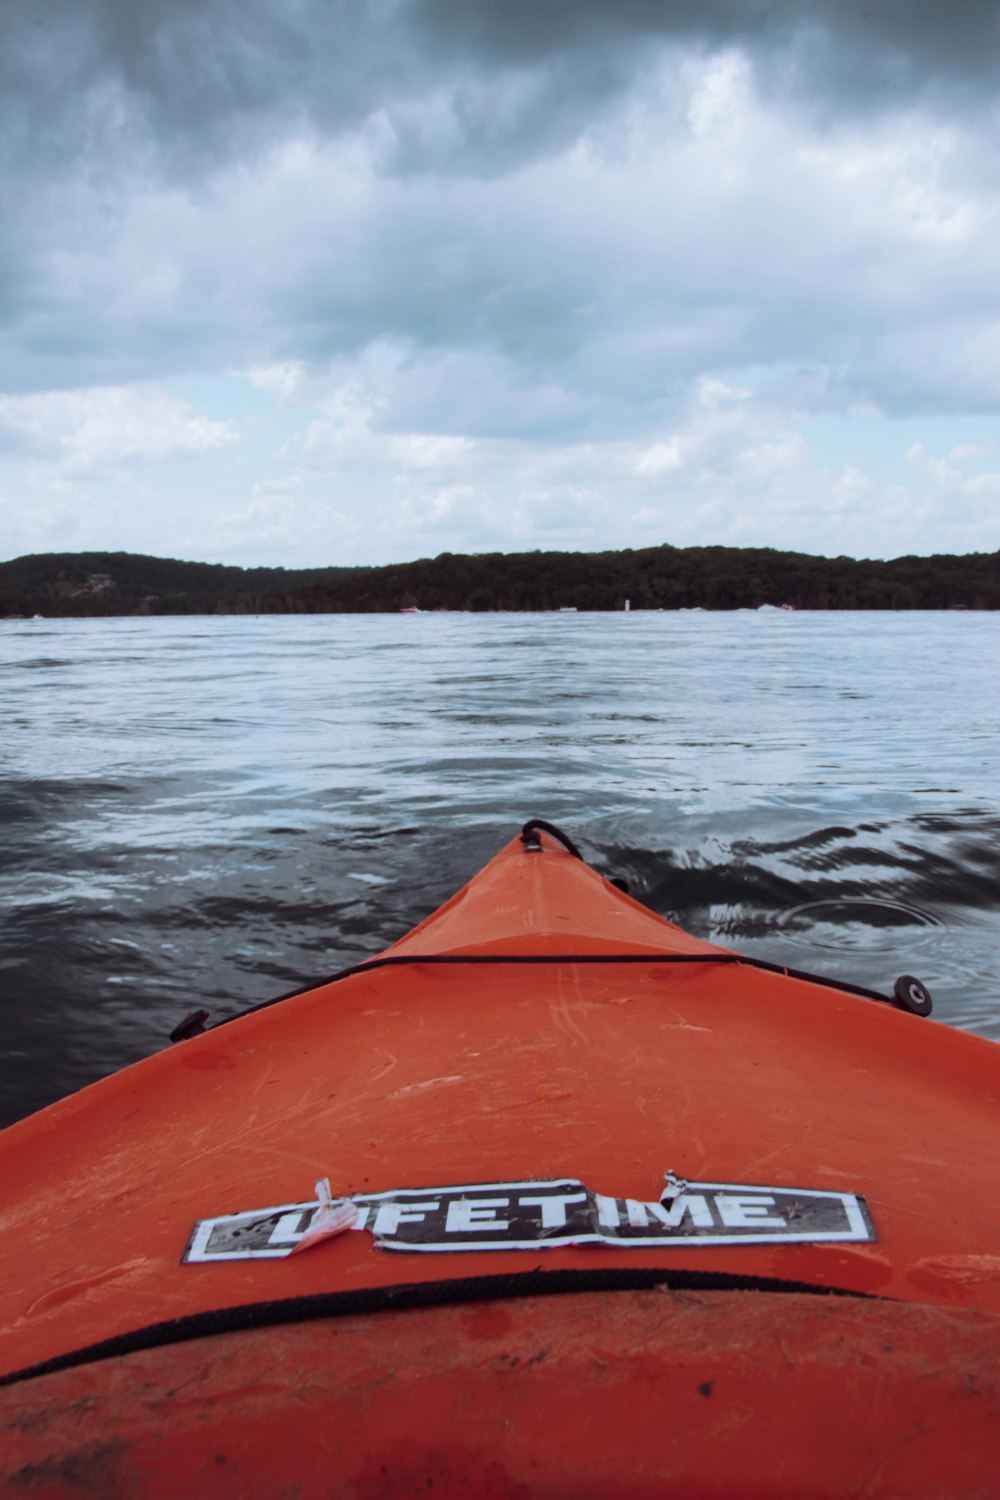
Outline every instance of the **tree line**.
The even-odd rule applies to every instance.
[[[383,567],[242,568],[115,553],[41,554],[0,563],[0,616],[93,616],[148,614],[391,613],[402,609],[478,611],[549,610],[622,610],[628,600],[633,609],[733,609],[786,604],[798,609],[1000,609],[1000,552],[963,555],[907,556],[885,561],[827,558],[766,548],[662,547],[594,553],[554,552],[451,554]]]
[[[258,612],[393,612],[402,609],[496,611],[525,610],[622,610],[628,600],[633,609],[691,609],[721,610],[786,604],[798,609],[1000,609],[1000,553],[963,556],[904,557],[885,562],[832,559],[770,549],[660,546],[646,549],[596,553],[531,552],[518,554],[452,555],[373,569],[341,578],[247,596],[240,607]]]
[[[157,614],[209,614],[241,611],[248,595],[274,593],[318,583],[333,584],[345,574],[366,570],[337,567],[289,570],[279,567],[248,568],[173,560],[122,552],[86,552],[63,554],[32,554],[0,564],[0,617],[67,617]]]

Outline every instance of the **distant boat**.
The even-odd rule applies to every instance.
[[[795,607],[787,603],[776,605],[765,603],[758,607],[757,612],[793,612]]]
[[[425,612],[416,606],[410,606],[401,608],[401,612],[407,614],[417,614]]]
[[[577,606],[559,606],[559,612],[577,612]]]

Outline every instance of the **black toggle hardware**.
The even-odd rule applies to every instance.
[[[893,988],[893,1004],[899,1008],[912,1014],[925,1017],[930,1015],[933,1007],[932,997],[926,987],[915,977],[903,974],[896,979]]]
[[[169,1033],[171,1043],[178,1043],[204,1033],[207,1029],[204,1023],[208,1020],[210,1012],[205,1009],[198,1009],[192,1011]]]

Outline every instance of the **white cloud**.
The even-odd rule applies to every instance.
[[[640,475],[657,477],[672,470],[679,469],[683,463],[680,440],[676,435],[664,441],[656,441],[647,449],[640,453],[635,465],[635,472]]]
[[[301,361],[286,360],[265,365],[251,366],[245,371],[245,377],[252,386],[269,395],[292,401],[301,389],[304,377],[304,369]]]
[[[435,434],[409,434],[392,438],[388,445],[389,455],[401,470],[430,471],[450,471],[467,462],[471,456],[474,446],[471,440],[465,438]]]
[[[953,446],[949,451],[947,457],[950,463],[960,467],[972,463],[985,462],[996,449],[996,444],[967,443]]]
[[[211,420],[168,392],[151,388],[137,386],[33,393],[29,395],[0,395],[0,433],[14,439],[20,449],[47,459],[64,473],[113,468],[142,460],[165,461],[193,458],[236,441],[237,429],[234,423]]]
[[[713,133],[730,135],[741,127],[752,107],[750,67],[746,56],[738,52],[725,52],[708,59],[703,68],[700,79],[692,93],[688,109],[688,118],[695,136],[705,136]]]

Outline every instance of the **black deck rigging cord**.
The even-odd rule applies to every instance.
[[[553,1294],[647,1290],[718,1292],[739,1291],[892,1301],[896,1299],[843,1287],[737,1273],[660,1268],[606,1267],[544,1271],[537,1268],[521,1272],[312,1294],[220,1308],[171,1319],[129,1331],[0,1376],[0,1388],[98,1361],[214,1335],[342,1316],[358,1316],[382,1311],[422,1308]]]
[[[471,965],[644,964],[663,965],[702,963],[746,966],[879,1002],[921,1017],[931,1015],[932,997],[921,981],[907,974],[896,979],[892,996],[855,984],[738,953],[659,954],[654,952],[630,954],[562,954],[548,955],[522,954],[427,954],[392,956],[369,959],[219,1019],[211,1028],[205,1026],[210,1014],[205,1008],[192,1011],[169,1033],[171,1042],[179,1042],[316,989],[376,969],[407,965]],[[562,829],[544,819],[530,818],[523,826],[519,836],[527,853],[541,853],[543,848],[539,833],[546,833],[563,845],[570,855],[586,863],[574,842]],[[624,882],[612,881],[618,888],[628,890]]]

